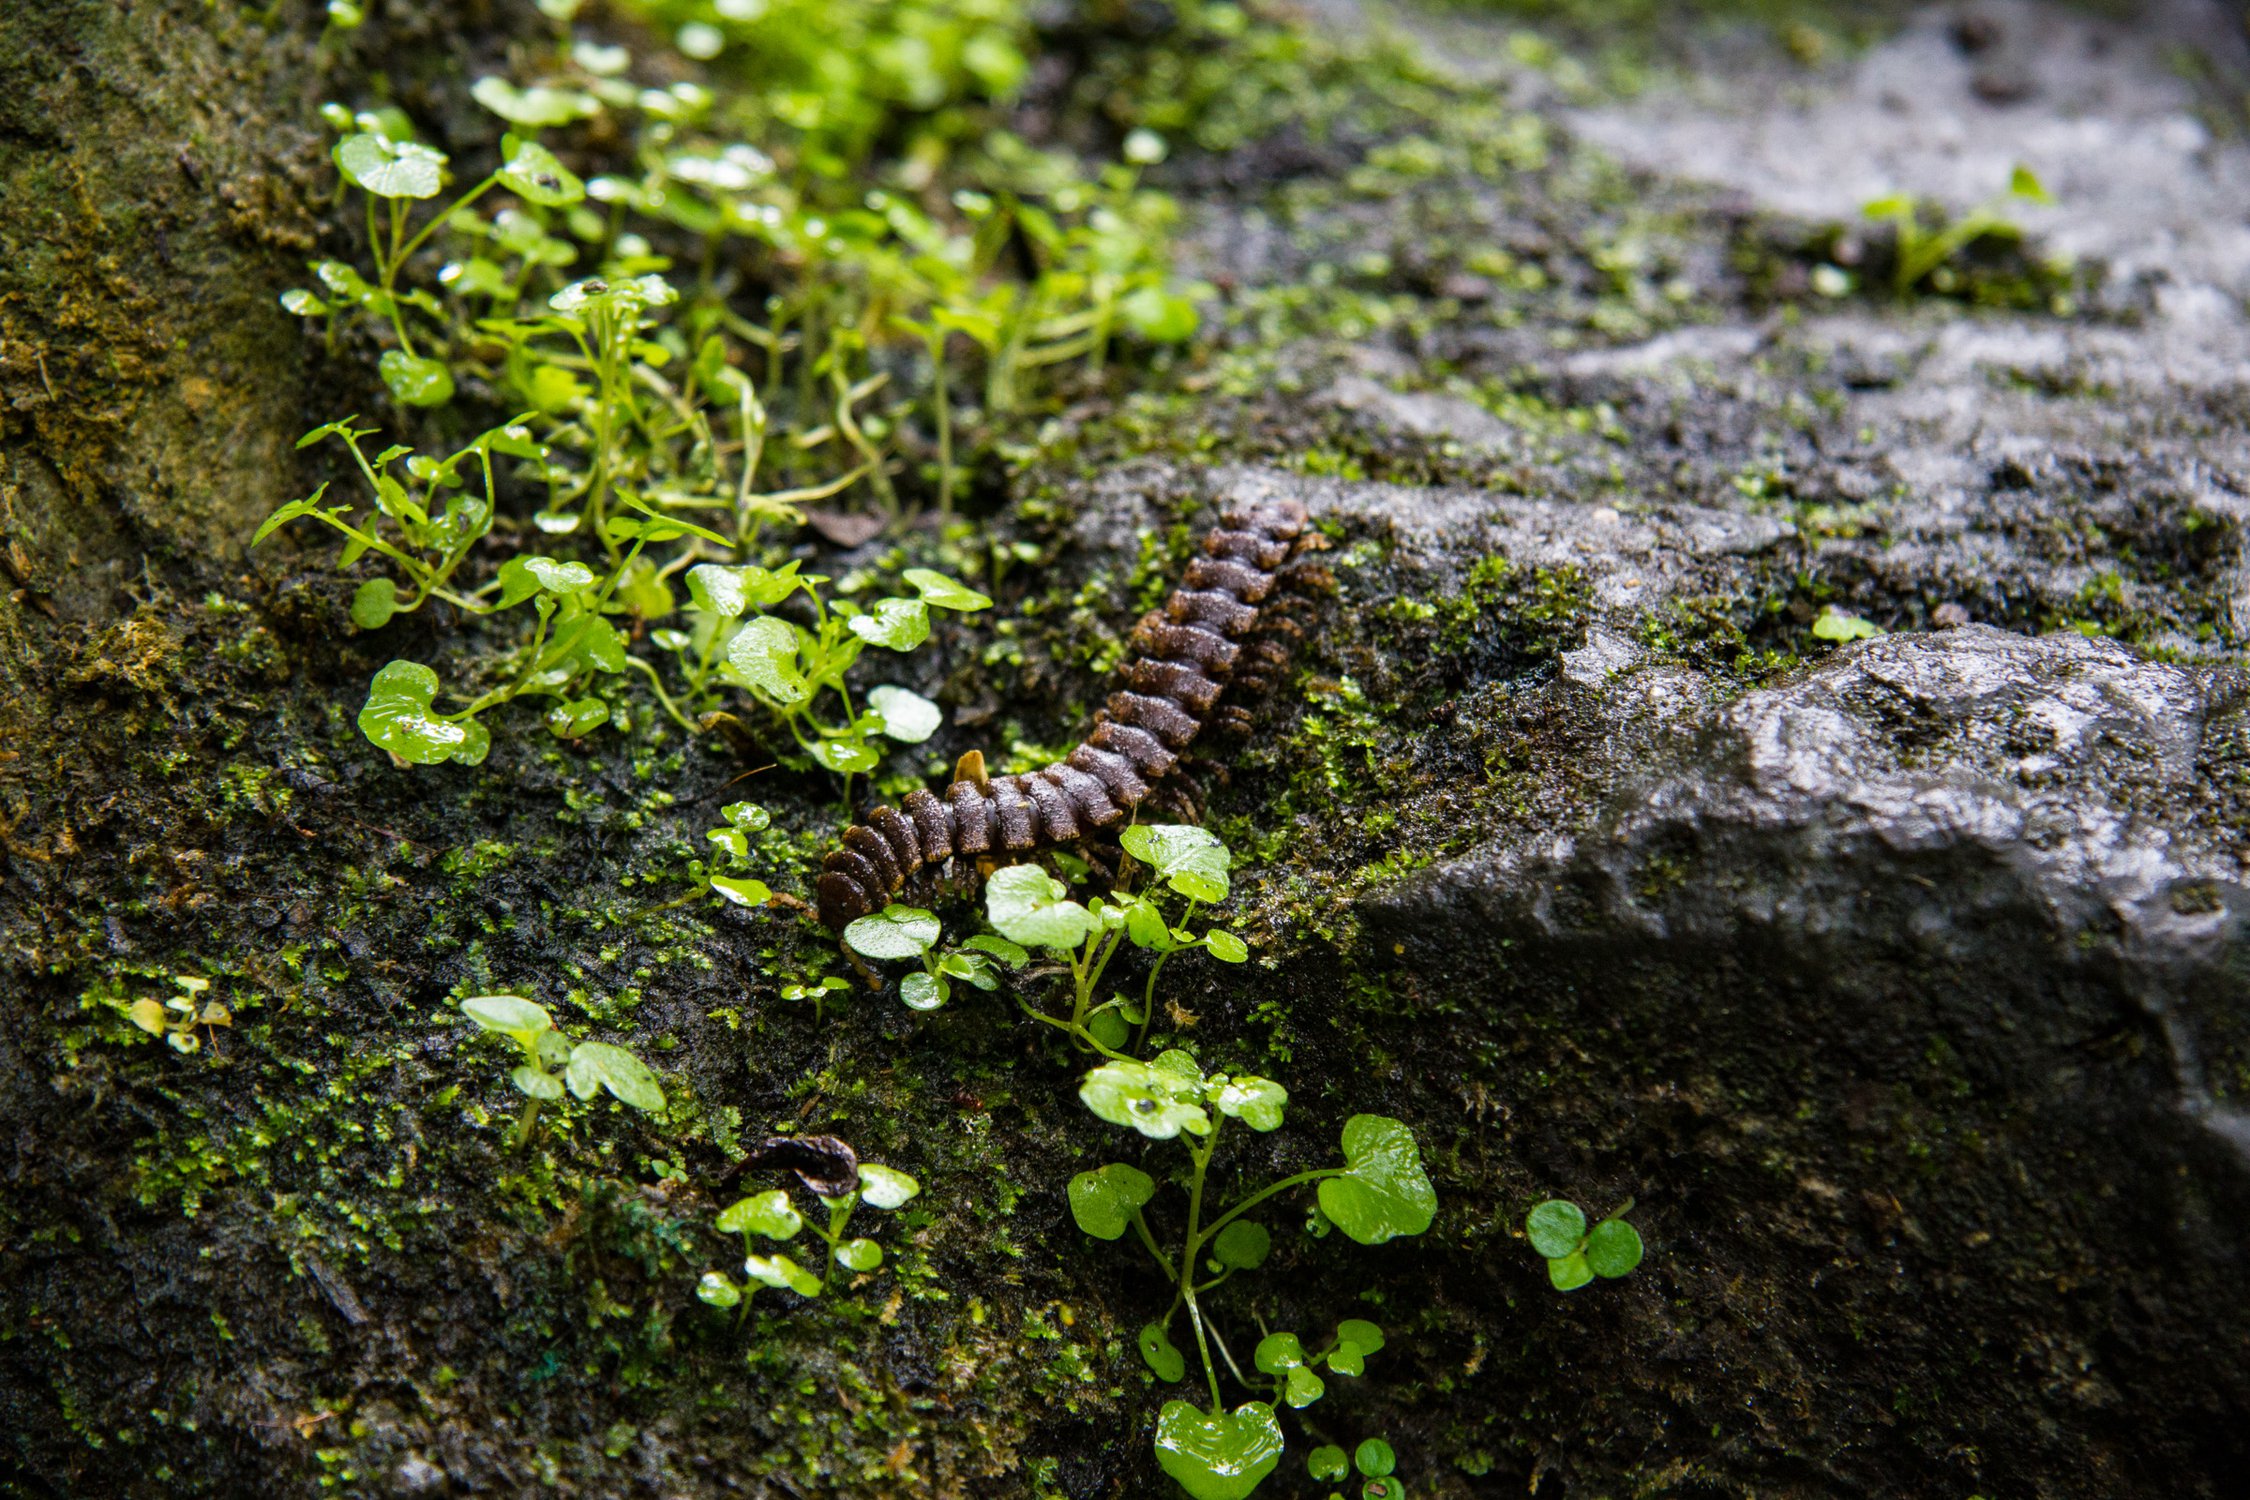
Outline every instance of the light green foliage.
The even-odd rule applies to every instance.
[[[632,1053],[611,1044],[590,1041],[574,1043],[554,1029],[550,1013],[532,1001],[514,995],[486,995],[463,1000],[461,1012],[486,1031],[515,1042],[524,1060],[510,1072],[511,1081],[528,1099],[518,1130],[518,1146],[529,1143],[544,1103],[561,1099],[566,1088],[581,1101],[590,1100],[605,1090],[621,1102],[639,1110],[660,1114],[665,1109],[666,1099],[654,1073]]]
[[[845,1232],[855,1208],[861,1203],[885,1212],[898,1210],[920,1194],[920,1184],[904,1171],[874,1163],[858,1163],[858,1190],[840,1198],[815,1197],[825,1211],[825,1220],[807,1220],[792,1204],[788,1189],[770,1189],[738,1200],[718,1213],[713,1226],[721,1233],[742,1236],[745,1283],[739,1284],[719,1270],[707,1271],[698,1281],[697,1296],[707,1304],[725,1309],[744,1305],[760,1286],[789,1289],[809,1299],[825,1294],[831,1264],[860,1275],[881,1267],[885,1253],[875,1241],[864,1237],[846,1238]],[[758,1240],[787,1243],[808,1227],[824,1247],[817,1274],[787,1255],[758,1253]]]
[[[1274,1249],[1271,1232],[1246,1214],[1282,1192],[1317,1183],[1322,1210],[1353,1238],[1368,1245],[1428,1229],[1436,1203],[1411,1134],[1398,1121],[1371,1115],[1353,1116],[1343,1131],[1344,1166],[1298,1173],[1249,1193],[1230,1206],[1207,1213],[1204,1198],[1214,1152],[1230,1118],[1261,1132],[1281,1128],[1289,1096],[1279,1084],[1259,1077],[1203,1073],[1189,1053],[1173,1048],[1146,1062],[1120,1055],[1087,1073],[1080,1096],[1095,1116],[1154,1140],[1180,1140],[1189,1156],[1186,1232],[1175,1254],[1164,1249],[1144,1213],[1157,1188],[1151,1175],[1125,1163],[1109,1163],[1074,1176],[1067,1192],[1074,1220],[1090,1237],[1121,1241],[1128,1228],[1175,1290],[1165,1317],[1142,1328],[1137,1342],[1145,1366],[1166,1384],[1185,1378],[1188,1363],[1170,1338],[1171,1324],[1186,1310],[1211,1396],[1207,1411],[1181,1400],[1165,1404],[1154,1443],[1160,1465],[1194,1496],[1247,1496],[1276,1464],[1284,1446],[1274,1404],[1300,1410],[1327,1394],[1321,1371],[1355,1378],[1386,1341],[1381,1328],[1362,1319],[1344,1320],[1321,1348],[1310,1353],[1292,1331],[1269,1334],[1253,1349],[1252,1367],[1273,1381],[1273,1403],[1250,1403],[1229,1412],[1222,1405],[1202,1299],[1237,1274],[1264,1266]]]
[[[184,1056],[200,1052],[204,1041],[197,1034],[199,1027],[216,1038],[213,1028],[233,1026],[232,1012],[224,1003],[203,998],[211,988],[211,980],[196,975],[174,974],[173,980],[183,993],[160,1001],[146,996],[133,1001],[126,1011],[128,1020],[141,1031],[162,1038],[172,1050]]]
[[[737,692],[790,737],[804,763],[847,777],[877,770],[887,743],[921,744],[940,724],[935,705],[892,683],[859,702],[848,680],[863,649],[911,652],[929,638],[932,610],[975,612],[990,598],[939,571],[908,568],[900,595],[847,604],[823,592],[828,579],[763,568],[813,503],[865,504],[890,521],[910,508],[903,481],[951,512],[963,437],[988,452],[1004,421],[1071,368],[1099,371],[1119,343],[1174,344],[1195,331],[1194,301],[1169,270],[1170,200],[1139,183],[1164,143],[1141,129],[1108,167],[1039,152],[999,127],[1026,68],[1027,15],[1018,0],[732,4],[647,0],[639,6],[690,56],[711,61],[713,85],[640,86],[625,47],[581,41],[515,77],[480,77],[471,93],[509,129],[471,181],[397,109],[324,108],[347,210],[364,216],[368,266],[323,259],[281,302],[328,333],[359,327],[380,342],[379,373],[404,413],[459,404],[465,391],[518,416],[481,442],[482,496],[453,496],[467,453],[439,464],[409,457],[405,483],[385,473],[405,449],[368,463],[347,423],[337,426],[374,491],[375,513],[362,523],[316,494],[266,525],[310,514],[343,533],[345,565],[372,551],[394,572],[362,583],[351,614],[367,630],[438,597],[473,615],[536,601],[521,644],[482,698],[420,719],[466,726],[483,710],[527,693],[547,697],[549,730],[568,739],[629,720],[606,676],[641,675],[684,729],[711,727]],[[541,533],[595,563],[589,582],[530,593],[453,581],[468,552],[520,496]],[[476,758],[475,741],[408,726],[385,745],[409,765]],[[920,173],[945,162],[942,190],[866,191],[901,174],[873,158],[878,149]],[[654,247],[701,244],[709,278]],[[580,619],[629,616],[614,648]],[[572,168],[593,145],[613,171],[584,181]],[[718,587],[711,575],[731,568],[780,587]],[[677,625],[674,581],[684,569],[692,602]],[[769,612],[800,592],[811,622]],[[763,288],[754,306],[728,300],[739,285]],[[658,671],[669,653],[681,688]]]
[[[2007,188],[1952,222],[1935,229],[1924,228],[1927,206],[1909,194],[1897,193],[1870,201],[1862,207],[1865,218],[1893,223],[1897,236],[1894,291],[1904,296],[1928,279],[1941,290],[1950,290],[1948,262],[1973,243],[1988,236],[2012,239],[2021,238],[2022,230],[2010,215],[2011,206],[2023,204],[2050,205],[2055,201],[2031,169],[2019,164],[2012,171]]]
[[[1640,1264],[1645,1250],[1639,1233],[1623,1217],[1634,1205],[1630,1198],[1611,1215],[1590,1227],[1581,1208],[1566,1200],[1547,1200],[1535,1206],[1526,1217],[1525,1233],[1534,1250],[1546,1259],[1552,1286],[1566,1293],[1587,1285],[1597,1278],[1613,1279],[1625,1276]]]
[[[1868,620],[1830,605],[1814,621],[1810,632],[1818,639],[1840,643],[1878,637],[1885,633],[1881,628]]]
[[[1198,935],[1188,928],[1200,905],[1228,898],[1231,856],[1217,836],[1202,828],[1174,825],[1137,825],[1125,830],[1120,841],[1133,858],[1108,895],[1081,902],[1071,899],[1067,887],[1038,865],[1011,866],[994,873],[985,886],[986,912],[993,927],[1011,942],[1048,951],[1065,960],[1072,980],[1071,1010],[1066,1017],[1024,1005],[1029,1015],[1063,1031],[1087,1049],[1118,1059],[1138,1028],[1137,1048],[1145,1040],[1154,1009],[1155,988],[1167,960],[1176,953],[1200,950],[1225,963],[1247,960],[1249,947],[1233,933],[1215,927]],[[1138,1004],[1121,995],[1096,1003],[1102,977],[1127,945],[1153,955]],[[1167,915],[1162,901],[1174,893],[1188,898],[1177,918]],[[1163,884],[1135,890],[1136,877],[1145,869]]]
[[[1007,939],[982,934],[951,950],[941,950],[942,925],[929,911],[893,903],[880,912],[856,919],[844,930],[843,943],[862,956],[879,960],[915,959],[923,963],[923,973],[904,976],[899,985],[900,1000],[911,1009],[928,1010],[942,1006],[951,996],[956,981],[989,991],[998,986],[995,966],[1015,969],[1028,961],[1029,954]]]

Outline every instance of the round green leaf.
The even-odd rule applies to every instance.
[[[732,678],[785,706],[802,703],[812,695],[798,665],[799,638],[795,626],[774,617],[760,615],[744,623],[727,647],[727,660]]]
[[[930,911],[893,903],[880,912],[858,918],[846,926],[843,941],[855,951],[868,958],[890,960],[918,958],[942,937],[942,924]]]
[[[1247,961],[1249,954],[1248,946],[1237,935],[1222,929],[1214,929],[1206,934],[1206,949],[1215,958],[1233,965]]]
[[[819,1296],[821,1289],[821,1281],[786,1255],[763,1256],[751,1255],[746,1257],[744,1264],[745,1274],[766,1285],[778,1288],[785,1287],[807,1297]]]
[[[1283,1380],[1283,1394],[1286,1402],[1292,1409],[1300,1409],[1317,1401],[1325,1394],[1325,1384],[1318,1375],[1308,1368],[1296,1368],[1288,1371]]]
[[[1262,1225],[1246,1219],[1238,1219],[1225,1227],[1214,1240],[1212,1246],[1213,1253],[1223,1265],[1237,1269],[1254,1269],[1266,1260],[1271,1250],[1270,1232]]]
[[[852,633],[864,641],[900,652],[911,651],[927,641],[930,631],[927,606],[922,600],[887,597],[876,601],[870,612],[854,616],[845,623]]]
[[[1309,1474],[1317,1480],[1332,1481],[1344,1479],[1349,1474],[1349,1457],[1339,1445],[1324,1445],[1317,1448],[1308,1456],[1307,1465]]]
[[[1248,1403],[1216,1417],[1185,1401],[1171,1401],[1161,1411],[1153,1445],[1160,1467],[1196,1500],[1245,1500],[1278,1464],[1285,1441],[1272,1408],[1264,1403]]]
[[[1371,1478],[1387,1477],[1396,1470],[1396,1453],[1387,1442],[1377,1437],[1362,1441],[1354,1455],[1354,1465],[1362,1475]]]
[[[1020,945],[1068,950],[1078,945],[1094,927],[1094,919],[1084,906],[1066,899],[1066,888],[1038,865],[1013,865],[995,872],[986,883],[985,897],[989,922],[1003,936]]]
[[[1437,1198],[1425,1172],[1413,1136],[1402,1122],[1382,1116],[1358,1115],[1347,1121],[1341,1136],[1347,1167],[1343,1175],[1320,1181],[1317,1201],[1327,1217],[1358,1243],[1371,1244],[1426,1231],[1434,1216]]]
[[[1564,1257],[1548,1259],[1547,1266],[1552,1284],[1557,1291],[1568,1292],[1587,1285],[1595,1278],[1583,1252],[1575,1251]]]
[[[1197,330],[1200,318],[1190,298],[1157,287],[1141,287],[1121,300],[1119,308],[1126,322],[1136,333],[1154,343],[1171,344],[1181,343],[1191,338]]]
[[[559,702],[545,716],[546,728],[558,739],[574,739],[582,737],[607,722],[611,715],[610,705],[603,699],[591,696]]]
[[[510,1079],[520,1091],[531,1097],[544,1101],[560,1100],[564,1091],[562,1081],[540,1068],[527,1063],[511,1069]]]
[[[1534,1207],[1526,1217],[1525,1226],[1527,1237],[1533,1249],[1542,1256],[1552,1259],[1570,1255],[1578,1249],[1586,1235],[1587,1227],[1583,1212],[1573,1203],[1566,1200],[1547,1200]]]
[[[927,1011],[939,1008],[950,998],[950,987],[945,981],[926,972],[917,972],[901,978],[899,992],[901,1002],[910,1010]]]
[[[763,831],[771,825],[771,815],[758,804],[743,801],[729,804],[721,809],[721,815],[733,828],[747,832]]]
[[[410,355],[400,350],[389,350],[378,361],[379,373],[395,398],[405,405],[425,408],[441,406],[450,400],[456,388],[448,366],[438,360]]]
[[[1184,1129],[1198,1135],[1209,1133],[1209,1118],[1200,1102],[1200,1079],[1183,1086],[1181,1080],[1152,1066],[1132,1061],[1117,1061],[1090,1071],[1081,1087],[1080,1098],[1094,1114],[1112,1124],[1127,1126],[1152,1139],[1173,1139]]]
[[[1329,1355],[1326,1362],[1331,1372],[1356,1378],[1365,1373],[1365,1353],[1355,1344],[1346,1341],[1339,1344]]]
[[[400,350],[385,351],[378,362],[379,373],[395,398],[405,405],[424,408],[442,406],[452,398],[455,389],[453,378],[448,368],[439,360],[409,355]]]
[[[906,570],[902,576],[904,582],[914,589],[922,602],[930,606],[961,612],[980,610],[992,606],[992,599],[961,584],[947,576],[928,569],[915,568]]]
[[[875,1163],[860,1163],[861,1184],[860,1198],[871,1206],[887,1211],[900,1207],[920,1193],[919,1181],[904,1172]]]
[[[534,129],[565,124],[595,114],[600,106],[593,97],[577,90],[538,86],[521,89],[497,75],[478,78],[471,90],[472,97],[491,112],[512,124]]]
[[[888,737],[902,743],[922,743],[943,724],[943,712],[936,704],[902,687],[881,684],[868,693],[868,707],[882,722],[881,731]]]
[[[1224,1116],[1240,1118],[1252,1128],[1261,1132],[1269,1132],[1282,1126],[1288,1096],[1285,1087],[1271,1080],[1249,1075],[1229,1078],[1214,1089],[1212,1101]]]
[[[1125,829],[1119,840],[1128,853],[1145,863],[1175,891],[1201,903],[1212,904],[1225,900],[1229,891],[1228,871],[1232,860],[1224,844],[1210,830],[1190,825],[1141,824]]]
[[[803,1227],[803,1220],[790,1203],[786,1191],[774,1189],[739,1200],[719,1213],[714,1226],[723,1233],[755,1234],[775,1240],[786,1240],[794,1237]]]
[[[388,663],[371,681],[368,699],[357,717],[358,727],[369,741],[410,764],[431,765],[450,759],[467,764],[477,764],[489,746],[489,733],[473,722],[457,723],[433,715],[430,707],[439,686],[436,674],[425,665],[401,660]]]
[[[550,151],[535,142],[516,142],[513,151],[498,174],[501,184],[528,202],[549,207],[566,206],[581,201],[585,195],[584,183],[566,168]]]
[[[552,1022],[548,1012],[529,1000],[509,995],[473,996],[461,1004],[462,1013],[484,1029],[508,1036],[527,1049],[535,1045],[540,1034],[551,1030]]]
[[[363,630],[381,629],[396,612],[397,592],[395,581],[387,577],[377,577],[363,581],[355,592],[350,608],[351,619]]]
[[[1253,1350],[1253,1365],[1259,1372],[1277,1377],[1289,1370],[1305,1366],[1307,1362],[1301,1341],[1294,1332],[1278,1332],[1263,1337]]]
[[[772,892],[765,883],[757,879],[720,876],[710,876],[709,881],[713,891],[731,903],[747,907],[765,906],[772,898]]]
[[[1339,1323],[1336,1332],[1339,1346],[1347,1343],[1355,1346],[1364,1355],[1371,1355],[1378,1352],[1385,1346],[1386,1340],[1381,1328],[1369,1321],[1360,1319],[1346,1319]]]
[[[1598,1277],[1617,1278],[1626,1275],[1641,1263],[1644,1252],[1643,1240],[1633,1226],[1621,1220],[1609,1219],[1595,1225],[1587,1237],[1584,1253],[1588,1267]]]
[[[837,1263],[854,1272],[871,1272],[881,1265],[883,1257],[881,1249],[874,1241],[864,1238],[855,1238],[836,1247],[834,1254]]]
[[[597,1089],[604,1089],[627,1106],[644,1111],[661,1111],[666,1100],[653,1072],[639,1059],[623,1048],[601,1042],[585,1042],[576,1046],[567,1069],[571,1091],[583,1100],[592,1098]]]
[[[1074,1220],[1082,1231],[1096,1238],[1109,1241],[1118,1240],[1130,1225],[1132,1212],[1151,1200],[1156,1186],[1147,1174],[1129,1165],[1114,1163],[1075,1175],[1068,1184],[1067,1195]]]
[[[740,1303],[742,1296],[740,1288],[722,1273],[711,1271],[703,1274],[698,1284],[697,1293],[699,1299],[710,1305],[722,1308],[732,1308]]]
[[[1184,1357],[1172,1343],[1161,1325],[1150,1323],[1139,1329],[1137,1344],[1144,1361],[1160,1380],[1174,1384],[1184,1377],[1186,1367]]]
[[[1129,939],[1136,947],[1160,953],[1169,953],[1181,946],[1172,929],[1154,903],[1135,895],[1128,900],[1126,932]]]
[[[859,739],[839,738],[815,741],[809,748],[810,756],[825,768],[840,774],[857,774],[871,771],[880,763],[881,753]]]
[[[424,199],[437,195],[442,186],[442,169],[447,159],[443,153],[412,141],[393,141],[379,134],[362,132],[344,137],[331,149],[334,160],[346,179],[378,197]]]

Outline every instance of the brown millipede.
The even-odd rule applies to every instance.
[[[1133,654],[1087,739],[1062,760],[1023,775],[987,776],[979,752],[964,756],[955,781],[942,794],[917,789],[898,806],[873,809],[827,855],[817,885],[819,918],[834,931],[878,909],[920,872],[954,859],[1003,861],[1069,842],[1123,822],[1212,718],[1241,709],[1219,707],[1223,692],[1250,687],[1286,660],[1277,642],[1253,638],[1266,598],[1287,575],[1284,565],[1294,553],[1315,543],[1304,507],[1292,500],[1271,500],[1226,513],[1163,606],[1138,622],[1127,644]]]

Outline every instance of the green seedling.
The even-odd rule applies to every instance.
[[[1335,1482],[1345,1480],[1355,1469],[1361,1477],[1360,1500],[1404,1500],[1405,1489],[1393,1476],[1396,1465],[1396,1454],[1387,1442],[1379,1438],[1363,1440],[1349,1456],[1341,1446],[1323,1445],[1308,1455],[1307,1466],[1310,1476],[1318,1481]],[[1344,1500],[1341,1494],[1332,1492],[1328,1500]]]
[[[1645,1249],[1640,1235],[1623,1217],[1634,1205],[1630,1198],[1614,1212],[1591,1227],[1577,1205],[1566,1200],[1548,1200],[1532,1208],[1525,1221],[1525,1233],[1535,1251],[1546,1259],[1551,1282],[1557,1291],[1568,1292],[1583,1287],[1597,1278],[1613,1279],[1625,1276],[1641,1263]]]
[[[751,837],[770,828],[771,816],[760,806],[744,801],[727,805],[720,810],[726,825],[706,831],[706,839],[714,848],[715,858],[725,866],[726,873],[714,871],[702,862],[691,863],[691,876],[706,890],[733,905],[758,908],[772,900],[772,892],[763,881],[738,873],[751,863]]]
[[[605,1090],[624,1104],[641,1111],[662,1112],[666,1100],[654,1073],[629,1051],[604,1042],[572,1042],[554,1029],[549,1012],[532,1001],[508,994],[472,997],[462,1002],[461,1012],[484,1030],[507,1038],[519,1047],[524,1060],[510,1072],[510,1080],[526,1098],[515,1138],[519,1149],[530,1142],[545,1104],[562,1098],[565,1088],[583,1102]]]
[[[1165,1315],[1141,1329],[1139,1344],[1144,1361],[1160,1381],[1183,1380],[1187,1363],[1169,1333],[1181,1310],[1187,1312],[1210,1398],[1207,1410],[1185,1400],[1168,1401],[1160,1412],[1154,1443],[1158,1464],[1197,1500],[1243,1500],[1277,1464],[1285,1446],[1273,1403],[1253,1400],[1228,1410],[1222,1401],[1212,1349],[1216,1343],[1238,1380],[1249,1383],[1220,1342],[1202,1300],[1238,1273],[1260,1266],[1271,1252],[1271,1233],[1246,1214],[1281,1193],[1315,1183],[1319,1217],[1358,1243],[1371,1245],[1425,1232],[1437,1203],[1411,1132],[1398,1120],[1372,1115],[1352,1116],[1342,1131],[1343,1166],[1298,1173],[1251,1192],[1221,1211],[1205,1210],[1209,1169],[1226,1121],[1236,1119],[1261,1134],[1281,1128],[1288,1097],[1280,1083],[1254,1076],[1205,1075],[1189,1055],[1175,1049],[1145,1063],[1127,1059],[1105,1063],[1085,1076],[1079,1097],[1097,1117],[1154,1140],[1179,1140],[1188,1154],[1186,1221],[1176,1252],[1163,1249],[1143,1212],[1157,1188],[1147,1172],[1116,1162],[1076,1175],[1068,1186],[1072,1214],[1081,1229],[1100,1240],[1118,1240],[1130,1229],[1175,1291]],[[1301,1406],[1318,1396],[1310,1366],[1321,1361],[1337,1374],[1355,1373],[1383,1339],[1374,1325],[1351,1319],[1317,1358],[1308,1359],[1292,1334],[1265,1341],[1259,1373],[1268,1376],[1281,1400]]]
[[[1323,1398],[1327,1385],[1317,1372],[1324,1367],[1334,1374],[1355,1377],[1364,1373],[1366,1358],[1385,1346],[1383,1330],[1367,1320],[1349,1319],[1340,1323],[1327,1345],[1309,1355],[1296,1333],[1287,1332],[1267,1334],[1253,1350],[1253,1368],[1274,1380],[1274,1402],[1299,1410]],[[1221,1260],[1226,1260],[1226,1245],[1215,1246]]]
[[[922,962],[923,972],[904,976],[899,983],[899,998],[909,1009],[930,1010],[946,1004],[957,981],[988,992],[998,986],[994,965],[1009,969],[1021,967],[1030,957],[1023,948],[1006,939],[985,933],[949,950],[941,950],[942,925],[933,912],[893,903],[878,913],[855,919],[842,934],[845,945],[861,956],[878,961],[912,959]]]
[[[1049,1013],[1018,999],[1027,1015],[1064,1032],[1088,1050],[1119,1059],[1139,1028],[1135,1049],[1144,1044],[1153,1013],[1156,983],[1166,961],[1176,953],[1201,950],[1226,963],[1245,962],[1249,948],[1235,933],[1215,927],[1196,935],[1188,927],[1199,907],[1227,900],[1231,858],[1224,844],[1206,829],[1182,825],[1138,825],[1125,830],[1119,841],[1138,865],[1122,871],[1110,895],[1080,903],[1040,865],[1018,865],[996,871],[986,882],[987,920],[1000,935],[1020,947],[1042,949],[1067,968],[1071,981],[1071,1008],[1067,1015]],[[1118,995],[1097,1004],[1103,976],[1127,944],[1153,955],[1138,1004]],[[1168,918],[1162,906],[1167,894],[1186,898],[1178,919]],[[1137,894],[1130,888],[1140,868],[1150,872],[1150,885]]]
[[[1879,626],[1864,618],[1829,605],[1813,623],[1810,632],[1818,639],[1839,643],[1878,637],[1885,633]]]
[[[1896,262],[1893,278],[1894,290],[1903,296],[1937,273],[1961,251],[1985,236],[2019,239],[2023,229],[2007,214],[2011,203],[2050,205],[2055,201],[2034,173],[2020,163],[2013,169],[2007,189],[1981,204],[1959,219],[1934,230],[1923,227],[1925,218],[1932,216],[1926,205],[1911,195],[1899,193],[1872,200],[1862,207],[1867,219],[1893,223],[1897,237]]]
[[[753,1162],[782,1155],[825,1210],[825,1224],[817,1220],[808,1226],[824,1246],[817,1275],[783,1253],[759,1254],[758,1241],[789,1242],[809,1225],[778,1187],[739,1200],[720,1212],[714,1223],[719,1232],[741,1235],[745,1252],[743,1285],[717,1270],[704,1273],[697,1296],[714,1307],[729,1308],[744,1304],[761,1286],[786,1288],[811,1299],[826,1292],[831,1265],[860,1275],[879,1269],[884,1259],[882,1248],[869,1238],[845,1238],[854,1211],[861,1202],[885,1212],[899,1209],[921,1192],[913,1177],[884,1165],[860,1162],[850,1146],[831,1137],[769,1139]]]
[[[201,1050],[202,1040],[197,1034],[199,1027],[209,1034],[216,1048],[216,1027],[232,1027],[232,1012],[223,1003],[202,998],[211,988],[211,980],[197,976],[174,974],[173,979],[184,993],[163,1001],[145,997],[135,1000],[127,1011],[128,1020],[143,1031],[161,1038],[177,1053],[191,1056]]]

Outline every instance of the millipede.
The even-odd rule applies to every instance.
[[[922,872],[956,864],[996,865],[1069,843],[1121,823],[1179,763],[1181,752],[1210,724],[1248,720],[1241,702],[1286,665],[1287,652],[1269,595],[1305,574],[1297,555],[1325,545],[1299,502],[1267,499],[1223,514],[1165,603],[1139,620],[1128,639],[1129,660],[1087,737],[1063,759],[1026,774],[986,775],[979,751],[963,756],[954,780],[941,795],[922,788],[865,815],[826,857],[817,884],[819,918],[834,931],[878,909]]]

